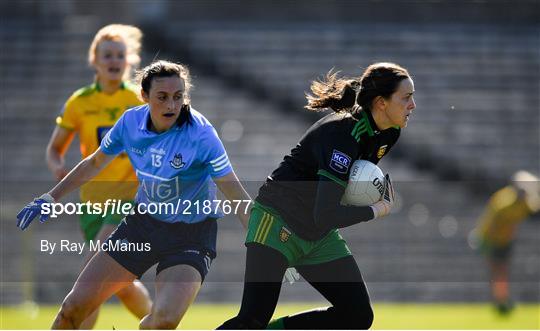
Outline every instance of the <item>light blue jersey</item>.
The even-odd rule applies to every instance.
[[[103,139],[100,147],[104,154],[115,155],[125,151],[135,169],[139,182],[139,188],[135,199],[137,203],[155,207],[160,203],[162,210],[158,213],[152,213],[152,217],[170,223],[178,222],[197,223],[209,217],[218,218],[224,216],[216,205],[216,186],[212,178],[222,177],[233,171],[225,150],[214,128],[206,118],[194,109],[190,109],[190,123],[186,123],[180,127],[174,126],[167,131],[159,134],[148,130],[150,113],[148,104],[130,109],[125,112]],[[203,209],[204,205],[208,206],[211,201],[213,206]]]

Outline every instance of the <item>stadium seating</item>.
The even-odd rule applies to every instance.
[[[417,109],[393,154],[400,157],[382,161],[381,168],[393,174],[401,200],[395,214],[382,221],[358,225],[342,231],[354,252],[374,300],[433,301],[486,301],[489,297],[483,260],[470,248],[469,234],[490,191],[472,192],[471,188],[487,186],[486,179],[500,184],[516,169],[539,170],[539,85],[538,29],[520,26],[427,24],[394,25],[319,23],[284,24],[203,21],[187,24],[172,20],[168,26],[153,25],[145,27],[144,65],[162,50],[159,56],[188,63],[194,76],[193,105],[210,119],[222,137],[233,165],[252,193],[317,117],[301,111],[310,81],[334,67],[350,74],[359,74],[363,65],[382,60],[395,61],[409,68],[415,80]],[[10,50],[0,52],[2,111],[0,138],[2,142],[2,274],[1,295],[4,303],[16,303],[29,298],[42,302],[59,302],[71,287],[82,262],[81,256],[71,254],[46,256],[38,251],[40,239],[59,240],[63,238],[80,239],[77,218],[69,217],[43,225],[36,224],[23,234],[13,225],[15,213],[22,204],[53,183],[45,166],[44,151],[56,117],[66,99],[74,89],[92,80],[92,70],[86,65],[86,51],[93,34],[105,22],[96,17],[27,15],[21,9],[12,18],[1,21],[0,40]],[[198,300],[240,302],[243,273],[244,234],[233,217],[226,217],[220,225],[218,256]],[[521,226],[513,274],[516,297],[526,301],[538,301],[538,291],[530,290],[540,276],[538,268],[538,225],[533,223]],[[286,300],[323,299],[303,282],[283,290],[282,297]],[[73,147],[68,157],[68,164],[73,165],[80,157]],[[143,280],[153,279],[151,271]]]
[[[169,30],[169,38],[181,40],[193,58],[214,66],[218,73],[244,82],[276,100],[288,101],[291,107],[286,111],[301,110],[304,103],[304,93],[309,91],[309,81],[316,79],[332,68],[351,75],[359,75],[365,66],[375,61],[396,61],[409,69],[416,83],[417,108],[401,142],[413,163],[417,157],[423,160],[427,157],[430,167],[448,179],[502,182],[515,171],[523,168],[533,171],[540,169],[540,143],[538,138],[539,116],[538,74],[540,63],[536,47],[530,47],[537,43],[538,29],[531,27],[504,27],[496,25],[445,25],[439,24],[406,26],[389,24],[311,24],[291,23],[278,25],[244,23],[185,25]],[[179,30],[192,32],[179,37],[173,35]]]

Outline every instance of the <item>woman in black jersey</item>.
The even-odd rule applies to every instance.
[[[400,129],[406,127],[410,115],[415,107],[413,82],[407,70],[394,63],[376,63],[369,66],[360,78],[339,78],[336,73],[329,73],[325,80],[312,82],[312,95],[307,96],[307,109],[317,111],[329,108],[335,112],[326,116],[312,126],[262,186],[251,213],[246,243],[247,251],[244,292],[239,314],[221,325],[220,329],[366,329],[372,325],[373,314],[368,293],[355,259],[337,229],[382,217],[389,213],[393,203],[393,189],[388,174],[385,181],[385,191],[381,200],[370,206],[363,207],[345,206],[340,204],[349,176],[351,164],[358,158],[377,163],[392,147],[399,137]],[[276,306],[284,273],[288,267],[295,267],[302,276],[330,302],[331,306],[280,318],[269,323]]]

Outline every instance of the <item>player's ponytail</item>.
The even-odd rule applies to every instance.
[[[329,108],[336,112],[350,112],[355,104],[356,94],[360,84],[357,80],[345,77],[339,78],[338,73],[331,70],[326,75],[325,79],[313,81],[310,87],[312,94],[306,94],[307,101],[306,109],[313,111],[321,111]]]
[[[359,109],[371,111],[373,101],[376,97],[380,96],[386,99],[390,97],[397,89],[401,81],[410,77],[406,69],[394,63],[382,62],[370,65],[364,72],[361,77],[352,79],[344,77],[338,79],[337,72],[330,71],[323,80],[312,81],[311,90],[312,94],[306,94],[307,102],[306,109],[314,111],[321,111],[329,108],[336,112],[353,112]]]

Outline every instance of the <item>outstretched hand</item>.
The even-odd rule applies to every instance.
[[[49,215],[42,213],[43,205],[45,203],[54,203],[54,198],[50,194],[46,193],[41,196],[35,199],[31,202],[26,205],[17,215],[17,225],[21,230],[25,230],[38,215],[40,215],[40,222],[44,222],[48,219]]]

